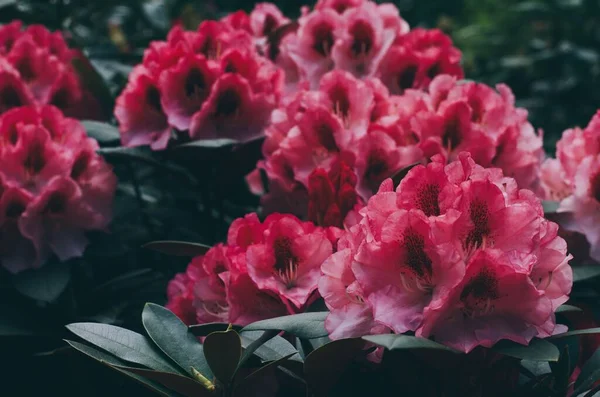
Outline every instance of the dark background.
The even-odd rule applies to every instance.
[[[259,201],[245,189],[243,176],[252,169],[259,155],[260,142],[241,148],[206,149],[204,153],[151,153],[147,150],[107,154],[107,160],[113,164],[120,181],[115,204],[115,217],[110,234],[90,235],[92,241],[84,257],[67,264],[66,271],[57,273],[58,265],[48,263],[50,277],[33,277],[40,290],[50,289],[51,300],[23,295],[12,278],[0,273],[0,356],[3,360],[0,382],[1,396],[74,395],[97,396],[144,395],[145,390],[106,368],[64,347],[62,338],[73,338],[63,326],[74,321],[102,321],[138,330],[144,301],[164,304],[166,283],[175,273],[184,270],[187,261],[142,249],[141,245],[154,240],[184,240],[212,244],[223,239],[231,220],[255,209]],[[462,51],[466,78],[490,84],[505,82],[513,89],[519,105],[529,109],[532,125],[545,131],[546,150],[552,155],[554,144],[564,129],[576,125],[585,126],[600,104],[600,2],[596,0],[550,0],[530,1],[508,0],[400,0],[396,3],[409,25],[443,29]],[[192,30],[202,19],[217,18],[237,9],[252,10],[254,2],[241,0],[197,1],[158,0],[154,1],[0,0],[0,24],[21,18],[26,24],[41,23],[51,29],[63,31],[71,46],[81,49],[91,60],[97,74],[83,76],[84,84],[92,89],[109,114],[132,66],[141,61],[143,51],[151,40],[164,39],[173,21],[179,21]],[[284,0],[275,2],[288,17],[296,17],[305,1]],[[52,276],[66,282],[58,292],[53,290]]]

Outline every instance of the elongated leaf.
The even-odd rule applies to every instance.
[[[203,255],[210,249],[210,247],[202,244],[189,242],[177,241],[154,241],[144,245],[143,248],[149,249],[169,255],[191,257]]]
[[[591,387],[600,377],[600,349],[598,349],[588,360],[584,365],[575,383],[575,389],[573,395],[577,395],[580,393],[582,393]]]
[[[563,304],[557,308],[555,312],[557,313],[574,312],[580,312],[583,310],[582,309],[571,305]]]
[[[43,267],[38,269],[27,270],[13,277],[13,283],[18,292],[26,296],[33,299],[45,302],[52,302],[56,300],[66,288],[70,279],[70,267],[68,263],[64,262],[62,263],[50,263]]]
[[[253,354],[265,361],[272,361],[277,360],[287,355],[293,354],[290,359],[293,361],[302,361],[298,353],[292,344],[282,337],[276,334],[279,332],[275,330],[269,330],[264,332],[258,331],[241,332],[242,345],[245,350],[242,358],[240,361],[240,368]]]
[[[507,340],[502,340],[491,348],[498,353],[508,356],[533,361],[541,361],[554,362],[559,360],[560,353],[557,347],[548,341],[543,339],[533,339],[528,346],[523,345]]]
[[[238,141],[230,139],[209,139],[207,140],[200,140],[194,141],[177,146],[176,149],[183,149],[204,148],[219,148],[227,146],[231,146],[240,143]]]
[[[88,136],[95,139],[100,143],[104,143],[117,142],[120,140],[120,134],[118,128],[108,123],[101,122],[89,120],[85,120],[81,122],[85,128]]]
[[[121,368],[128,371],[159,383],[180,394],[187,397],[214,397],[213,393],[207,389],[200,383],[188,377],[167,372],[154,371],[145,369],[127,367],[125,368]]]
[[[156,348],[146,337],[135,332],[119,327],[106,324],[90,323],[74,323],[66,326],[69,330],[83,339],[95,345],[125,361],[142,365],[155,370],[177,373],[179,372]]]
[[[226,385],[231,381],[235,373],[242,354],[242,349],[240,337],[237,332],[231,330],[227,331],[219,331],[209,334],[204,341],[204,352],[207,362],[216,378]]]
[[[171,391],[161,385],[136,374],[129,372],[124,369],[124,362],[113,356],[95,349],[89,346],[73,341],[65,340],[72,348],[105,365],[135,380],[152,391],[167,397],[179,397],[179,394]]]
[[[573,266],[573,282],[578,282],[588,280],[600,276],[600,266],[594,265],[588,266]]]
[[[556,388],[560,391],[566,392],[569,383],[569,379],[571,372],[571,363],[569,345],[564,345],[562,349],[560,350],[561,352],[558,362],[551,362],[550,367],[554,376],[556,384]]]
[[[242,380],[240,382],[237,386],[237,389],[241,385],[254,379],[258,376],[266,372],[267,370],[283,363],[295,354],[290,354],[279,359],[268,363],[259,368],[247,376]]]
[[[273,330],[279,330],[287,332],[300,338],[309,339],[327,336],[328,334],[324,326],[324,321],[329,312],[316,312],[312,313],[304,313],[263,320],[253,323],[245,327],[242,331]]]
[[[590,328],[588,329],[577,330],[569,331],[564,333],[551,336],[549,339],[557,339],[574,336],[580,335],[591,334],[599,334],[600,332],[600,328]]]
[[[325,345],[309,354],[305,360],[304,368],[306,381],[310,388],[316,396],[327,396],[331,395],[331,391],[353,360],[362,350],[365,342],[360,339],[340,339]]]
[[[398,334],[384,334],[382,335],[376,335],[364,336],[362,339],[386,348],[390,350],[398,350],[429,349],[440,350],[458,353],[459,352],[451,348],[428,339],[413,336]]]
[[[187,328],[176,315],[164,307],[147,302],[142,313],[142,322],[149,336],[162,351],[191,375],[193,375],[192,367],[196,369],[209,380],[213,377],[212,373],[205,359],[203,348],[196,338]]]

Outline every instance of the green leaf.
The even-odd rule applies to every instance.
[[[560,202],[556,201],[542,200],[542,204],[543,208],[545,214],[549,214],[556,213],[558,208],[559,208]]]
[[[152,157],[145,149],[138,147],[107,147],[103,148],[99,148],[96,152],[108,159],[134,160],[142,162],[159,167],[163,167],[161,163]]]
[[[129,372],[142,376],[153,381],[155,381],[172,390],[186,397],[207,397],[214,396],[213,393],[200,383],[188,377],[167,372],[154,371],[145,369],[126,367],[125,369]]]
[[[534,361],[541,361],[554,362],[559,360],[560,353],[557,347],[548,341],[543,339],[533,339],[528,346],[523,345],[507,340],[503,340],[495,344],[491,349],[496,352],[507,356]]]
[[[397,187],[411,169],[420,164],[422,163],[418,162],[415,162],[401,169],[394,173],[395,174],[391,177],[395,188],[396,187]]]
[[[194,256],[204,255],[211,247],[203,244],[189,242],[177,241],[154,241],[144,245],[143,248],[149,249],[169,255],[177,256],[196,257]]]
[[[566,392],[569,383],[569,379],[571,372],[571,361],[570,354],[569,345],[565,345],[560,349],[561,353],[558,362],[553,362],[549,363],[556,382],[556,388],[560,391]]]
[[[175,149],[198,148],[219,148],[227,146],[231,146],[240,143],[238,141],[230,139],[209,139],[207,140],[198,140],[176,146]]]
[[[573,271],[573,282],[578,282],[591,279],[600,276],[600,266],[594,265],[588,266],[576,266],[572,267]]]
[[[296,353],[290,354],[279,359],[278,360],[272,361],[254,371],[247,376],[236,386],[236,390],[241,385],[247,382],[254,380],[258,376],[262,374],[267,370],[283,363],[293,356]]]
[[[379,335],[374,335],[364,336],[362,339],[386,348],[389,350],[401,350],[406,349],[410,350],[417,349],[429,349],[449,351],[455,353],[459,353],[458,351],[446,346],[425,338],[399,334],[383,334]]]
[[[104,143],[117,142],[120,140],[120,134],[118,128],[108,123],[101,122],[89,120],[85,120],[81,122],[85,128],[88,136],[95,139],[100,143]]]
[[[575,312],[581,312],[582,310],[583,309],[570,305],[563,304],[556,309],[555,313]]]
[[[151,303],[147,303],[142,313],[142,322],[149,336],[162,351],[191,375],[193,375],[192,367],[194,368],[207,378],[211,380],[213,376],[205,358],[203,348],[194,335],[188,331],[187,327],[177,316],[167,309],[161,306]]]
[[[235,373],[242,354],[242,349],[240,337],[234,330],[227,331],[219,331],[209,334],[204,341],[204,354],[209,365],[213,373],[219,381],[226,385],[231,381]]]
[[[600,328],[590,328],[588,329],[576,330],[570,331],[560,334],[553,335],[548,339],[557,339],[574,336],[580,335],[591,334],[596,334],[600,333]]]
[[[324,326],[324,322],[329,312],[314,312],[312,313],[304,313],[293,315],[285,316],[259,321],[246,326],[242,331],[273,330],[278,330],[287,332],[300,338],[309,339],[327,336],[328,334]]]
[[[577,395],[585,391],[593,385],[600,377],[600,349],[598,349],[588,360],[583,366],[574,386],[575,388],[573,395]]]
[[[0,0],[0,8],[8,7],[9,6],[13,6],[17,4],[17,1],[15,0]]]
[[[173,365],[168,362],[150,341],[142,335],[126,329],[106,324],[90,323],[74,323],[66,326],[67,329],[88,342],[97,346],[125,361],[142,365],[155,370],[177,373],[180,373]]]
[[[33,269],[22,272],[13,277],[13,284],[20,293],[28,297],[39,301],[48,302],[52,302],[56,300],[66,288],[71,277],[69,264],[65,261],[60,263],[49,263],[38,269]]]
[[[304,365],[305,379],[310,388],[316,396],[329,396],[333,388],[338,382],[348,367],[349,367],[356,356],[361,353],[365,342],[360,339],[340,339],[327,344],[315,350],[306,357]]]
[[[179,395],[156,383],[143,377],[123,369],[123,362],[115,357],[106,353],[102,352],[83,344],[73,341],[65,340],[72,348],[105,365],[135,380],[146,387],[150,390],[166,397],[178,397]]]
[[[264,332],[258,331],[241,332],[242,345],[245,349],[239,367],[241,367],[253,354],[265,361],[274,361],[286,356],[291,355],[293,361],[301,361],[297,351],[292,344],[282,337],[276,334],[279,332],[275,330],[269,330]]]

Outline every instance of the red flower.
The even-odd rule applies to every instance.
[[[88,230],[102,230],[106,228],[111,218],[112,201],[116,186],[116,179],[111,169],[96,152],[98,145],[95,140],[88,138],[82,125],[74,119],[65,118],[57,108],[46,106],[41,108],[23,107],[11,110],[0,116],[0,179],[2,186],[0,190],[0,205],[4,211],[0,216],[0,233],[3,237],[0,261],[9,271],[16,273],[29,268],[41,266],[52,253],[62,261],[82,255],[87,243],[84,232]]]

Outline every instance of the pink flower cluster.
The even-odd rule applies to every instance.
[[[179,25],[173,28],[165,41],[152,42],[144,54],[143,63],[135,67],[129,78],[129,82],[116,102],[115,115],[120,124],[122,143],[126,146],[150,145],[154,149],[164,149],[176,131],[184,135],[179,138],[204,139],[228,138],[243,141],[262,135],[272,110],[278,103],[283,87],[283,73],[270,62],[256,52],[253,37],[244,29],[243,22],[234,19],[235,13],[223,21],[205,21],[194,31],[184,31]]]
[[[560,201],[558,212],[565,213],[563,226],[568,230],[581,233],[585,235],[591,247],[590,256],[597,261],[600,261],[600,111],[598,111],[585,129],[575,128],[564,131],[562,137],[557,144],[556,159],[548,159],[542,164],[541,175],[542,185],[546,199]]]
[[[299,85],[316,89],[322,76],[332,70],[345,70],[359,78],[379,77],[392,93],[398,94],[409,88],[426,88],[431,79],[440,74],[448,74],[459,77],[464,75],[460,66],[461,52],[452,45],[451,40],[439,30],[427,30],[418,28],[411,31],[408,25],[400,16],[397,7],[390,3],[378,5],[374,2],[365,0],[319,0],[312,12],[305,8],[297,22],[290,23],[273,4],[259,4],[249,17],[253,20],[266,21],[258,31],[268,38],[261,47],[266,55],[285,71],[288,90],[295,88]]]
[[[425,162],[431,157],[440,154],[446,162],[455,160],[461,151],[469,151],[476,162],[485,167],[495,166],[502,169],[506,175],[515,178],[520,186],[537,190],[539,168],[544,155],[541,134],[537,134],[527,119],[527,111],[514,107],[514,97],[508,87],[499,84],[496,91],[486,85],[469,82],[463,83],[448,75],[437,76],[431,83],[427,92],[409,89],[401,95],[391,95],[378,79],[358,80],[348,72],[333,71],[322,77],[318,90],[300,91],[284,100],[281,107],[274,111],[263,148],[264,159],[258,163],[257,170],[247,178],[251,188],[257,194],[264,194],[259,172],[265,172],[269,182],[269,193],[264,196],[262,203],[266,211],[292,212],[300,216],[306,216],[308,202],[318,185],[310,183],[311,175],[319,169],[329,173],[334,165],[342,162],[355,174],[353,178],[358,198],[350,201],[343,216],[357,203],[368,199],[378,188],[382,181],[408,165],[418,162]]]
[[[71,64],[74,53],[67,46],[60,32],[51,32],[41,25],[32,25],[23,30],[22,23],[18,21],[14,21],[6,25],[0,27],[0,114],[12,108],[28,105],[42,105],[49,104],[65,110],[75,106],[82,97],[82,92],[78,78]]]
[[[7,111],[0,118],[0,262],[10,273],[17,273],[26,269],[40,267],[53,253],[62,261],[82,255],[87,243],[84,231],[105,229],[111,218],[111,208],[116,186],[116,178],[111,168],[96,152],[98,145],[94,139],[88,138],[82,125],[76,120],[64,117],[60,110],[52,106],[26,106]]]
[[[258,320],[302,312],[318,298],[317,283],[321,273],[320,266],[332,252],[332,241],[336,240],[331,230],[315,227],[311,222],[302,222],[290,215],[272,214],[261,223],[255,213],[234,221],[229,230],[227,243],[214,246],[205,255],[194,258],[184,273],[179,274],[169,283],[167,307],[188,324],[212,322],[226,322],[245,325]]]
[[[413,168],[394,191],[392,181],[388,179],[360,212],[364,218],[339,240],[336,252],[322,266],[323,276],[319,282],[319,290],[331,312],[326,321],[326,327],[333,339],[385,332],[403,333],[411,331],[467,353],[477,346],[489,347],[501,339],[508,339],[525,345],[534,337],[546,337],[565,329],[555,322],[554,310],[567,300],[572,286],[572,275],[565,241],[557,235],[558,226],[544,218],[540,202],[530,190],[518,189],[514,178],[505,177],[500,169],[477,166],[469,154],[464,153],[448,165],[441,156],[435,156],[427,166],[420,165]]]

